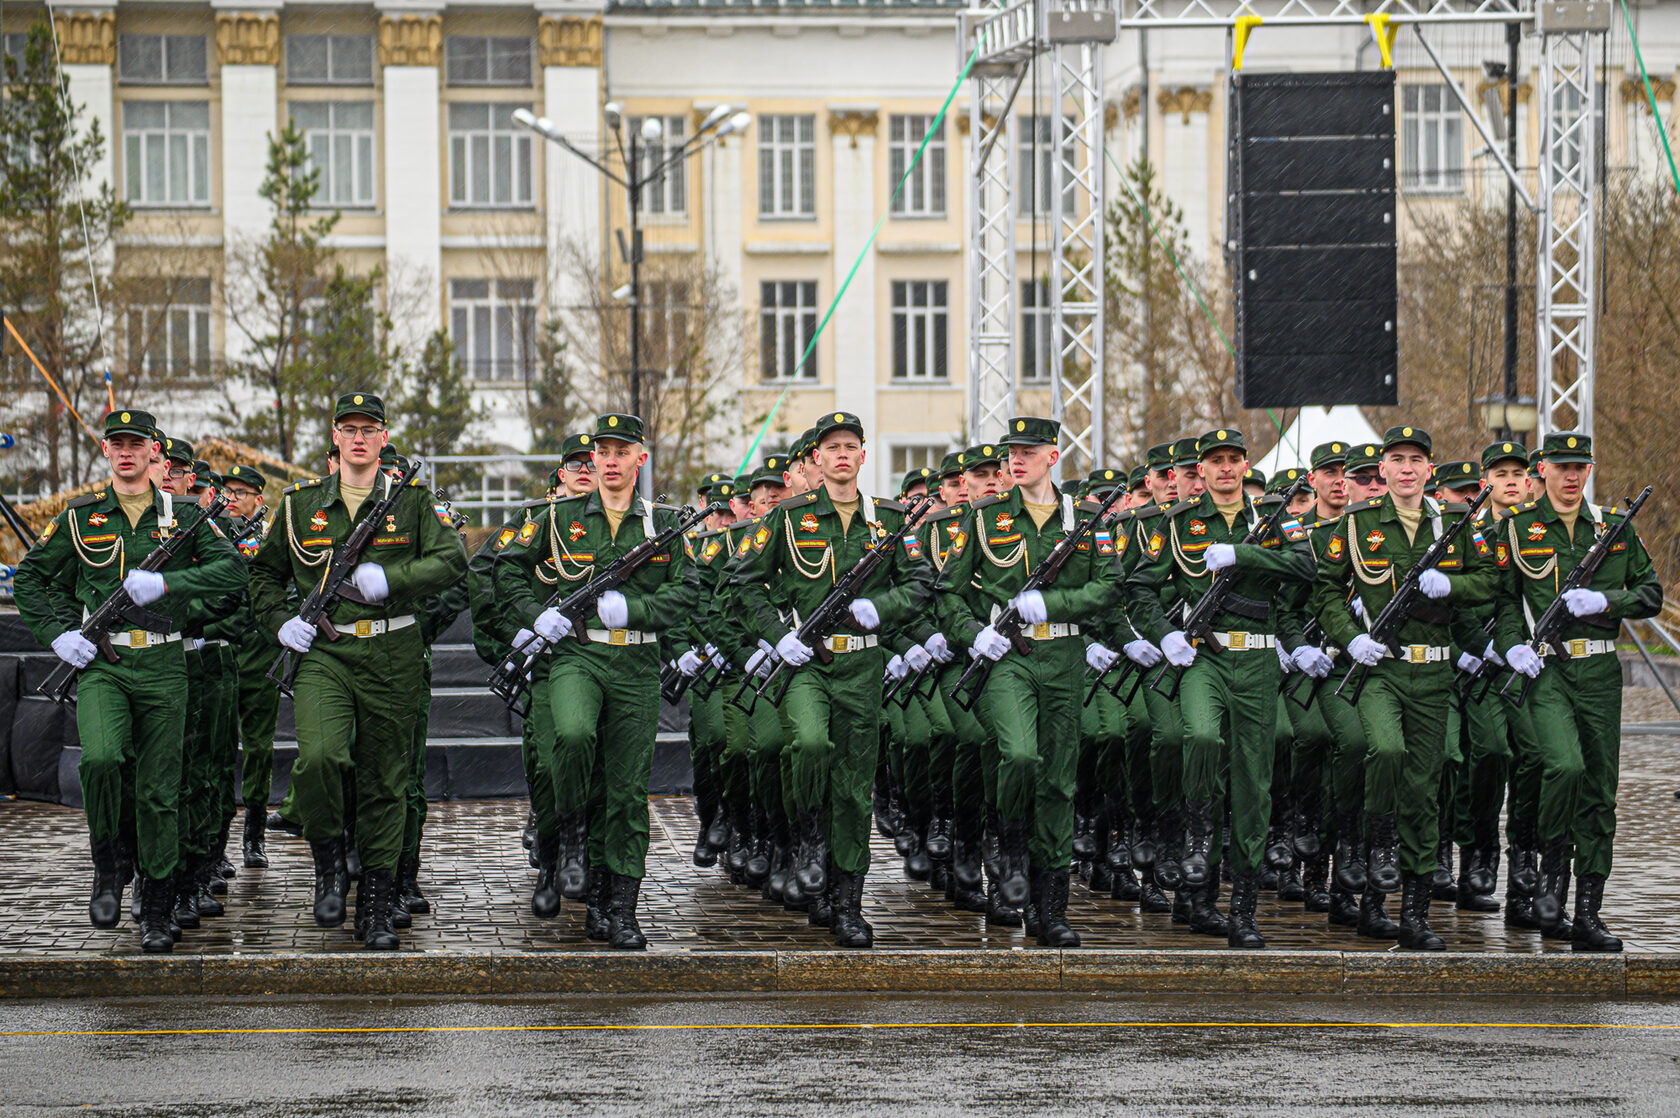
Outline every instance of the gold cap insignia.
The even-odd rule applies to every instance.
[[[1507,442],[1503,444],[1502,449],[1505,452],[1509,452],[1514,449],[1512,443]]]
[[[1227,432],[1223,430],[1219,430],[1216,435],[1218,440],[1223,441],[1227,439]]]
[[[1024,431],[1025,427],[1025,422],[1021,420],[1018,420],[1016,426],[1016,431]]]
[[[1406,427],[1402,429],[1402,436],[1411,436],[1413,433],[1413,429],[1410,427]]]
[[[841,413],[835,413],[834,418],[834,422],[844,422],[844,415]]]
[[[608,427],[616,427],[618,424],[618,418],[615,416],[608,416]]]
[[[131,416],[129,412],[123,412],[120,416],[120,422],[127,423],[131,421]]]
[[[1571,437],[1567,439],[1567,447],[1573,448],[1577,446],[1577,438]]]
[[[358,394],[352,397],[352,402],[355,404],[362,404],[364,401],[363,395]]]
[[[589,436],[585,435],[580,435],[580,445],[586,445],[589,441]],[[714,475],[714,479],[715,481],[719,475]]]
[[[983,447],[983,454],[989,456],[993,454],[994,450],[992,446],[988,445],[988,446]]]
[[[1331,448],[1333,453],[1340,453],[1342,448],[1339,443],[1333,443]]]

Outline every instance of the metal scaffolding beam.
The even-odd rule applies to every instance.
[[[1238,16],[1260,16],[1265,26],[1288,25],[1364,25],[1372,15],[1386,16],[1389,23],[1425,23],[1429,24],[1526,22],[1532,18],[1532,0],[1383,0],[1373,5],[1364,0],[1276,0],[1270,3],[1247,0],[1126,0],[1120,20],[1121,29],[1168,28],[1231,28]]]
[[[1058,43],[1052,54],[1059,109],[1055,116],[1055,149],[1050,206],[1054,221],[1049,283],[1055,346],[1051,372],[1053,417],[1062,423],[1060,471],[1064,477],[1077,477],[1102,464],[1104,452],[1102,415],[1105,377],[1104,344],[1104,197],[1102,50],[1100,41]]]
[[[1015,218],[1012,205],[1010,166],[1013,130],[1011,105],[1027,63],[988,63],[971,71],[969,218],[968,285],[969,323],[968,446],[993,437],[1015,410],[1015,339],[1016,303]]]

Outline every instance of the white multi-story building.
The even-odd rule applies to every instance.
[[[606,261],[625,222],[626,197],[582,161],[512,122],[516,108],[550,118],[581,149],[611,154],[601,107],[618,101],[629,124],[657,115],[668,139],[689,135],[719,103],[750,111],[752,125],[689,158],[643,201],[647,255],[679,254],[714,263],[739,310],[745,357],[735,365],[744,415],[761,414],[786,390],[782,431],[798,432],[823,410],[854,410],[870,427],[874,489],[964,442],[966,387],[967,90],[960,90],[901,196],[889,206],[899,174],[933,123],[959,71],[958,6],[945,0],[761,0],[553,0],[547,3],[394,0],[255,4],[125,0],[53,8],[72,96],[101,121],[108,144],[93,176],[111,181],[137,212],[120,252],[166,245],[191,262],[149,354],[152,365],[198,373],[242,352],[222,291],[228,256],[264,233],[270,213],[259,193],[270,135],[289,117],[305,130],[323,178],[322,202],[344,213],[330,241],[353,268],[380,265],[413,296],[422,328],[447,327],[493,416],[491,437],[513,450],[530,444],[523,387],[532,357],[528,327],[546,308],[574,302],[563,246],[583,245]],[[1216,259],[1223,232],[1226,38],[1218,29],[1125,34],[1107,51],[1105,141],[1122,165],[1147,147],[1167,194],[1183,208],[1194,247]],[[1411,209],[1465,196],[1503,199],[1500,175],[1429,60],[1403,37],[1397,56],[1402,236]],[[1051,76],[1047,61],[1017,100],[1013,168],[1021,281],[1018,361],[1023,407],[1043,404],[1049,369],[1045,271],[1050,242]],[[1667,171],[1625,35],[1612,33],[1601,105],[1611,165]],[[1378,65],[1366,31],[1261,29],[1247,46],[1247,69],[1334,70]],[[1680,51],[1680,1],[1645,0],[1632,10],[1666,123],[1671,119]],[[1480,62],[1504,59],[1503,30],[1490,25],[1435,35],[1459,83],[1476,98],[1486,82]],[[1520,160],[1532,168],[1537,120],[1529,108],[1532,43],[1524,51]],[[805,366],[793,363],[856,261],[850,286]],[[40,11],[8,3],[2,12],[8,50]],[[719,463],[738,460],[747,438],[733,433],[716,449]]]

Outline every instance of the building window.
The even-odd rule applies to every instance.
[[[641,359],[643,368],[663,369],[675,375],[684,375],[687,371],[685,361],[691,352],[689,326],[689,316],[691,312],[691,289],[687,281],[643,281],[641,285],[642,329],[642,346]]]
[[[910,471],[925,468],[937,470],[946,452],[944,446],[928,445],[896,445],[891,448],[890,463],[890,474],[896,479],[900,479]]]
[[[208,102],[125,102],[122,108],[126,200],[133,205],[162,206],[201,206],[209,204],[210,131]]]
[[[759,212],[761,217],[775,218],[815,216],[815,117],[811,115],[767,115],[758,118]]]
[[[942,217],[946,210],[946,147],[941,123],[938,131],[933,133],[925,152],[901,190],[894,197],[892,211],[895,216],[922,217]],[[896,190],[935,120],[932,115],[892,115],[889,120],[889,162],[892,187]]]
[[[127,313],[128,355],[129,363],[149,375],[166,376],[203,376],[209,374],[211,359],[211,317],[210,282],[206,277],[178,281],[167,304],[135,307]]]
[[[489,207],[529,207],[532,203],[532,149],[530,132],[514,124],[513,112],[522,106],[512,104],[458,103],[449,105],[450,157],[450,204],[456,206]]]
[[[1462,191],[1464,152],[1461,111],[1444,84],[1404,86],[1402,97],[1402,157],[1403,187],[1408,190],[1454,192]]]
[[[681,215],[686,213],[686,169],[684,161],[679,158],[643,188],[640,199],[642,213],[652,215]],[[680,116],[657,117],[662,126],[662,139],[650,143],[638,138],[640,149],[640,175],[648,175],[682,148],[686,135],[686,120]],[[640,137],[645,117],[633,117],[630,121],[632,134]]]
[[[816,334],[817,320],[816,281],[778,281],[761,283],[760,316],[760,371],[763,380],[817,380],[816,353],[801,367],[797,363]]]
[[[312,165],[320,171],[320,187],[316,200],[321,206],[366,207],[374,205],[374,106],[372,102],[292,102],[289,107],[292,121],[303,130]]]
[[[946,281],[895,281],[892,285],[892,309],[893,379],[900,381],[948,380],[948,285]]]
[[[448,36],[446,47],[446,73],[448,84],[455,86],[528,86],[532,85],[531,40],[525,37]]]
[[[450,282],[450,334],[458,355],[475,381],[512,381],[529,379],[535,340],[534,280],[479,280],[457,279]]]
[[[1021,307],[1021,332],[1019,340],[1021,381],[1029,383],[1044,383],[1050,381],[1054,351],[1052,340],[1054,332],[1049,286],[1045,279],[1023,280],[1020,285]]]
[[[1053,116],[1028,116],[1017,119],[1017,143],[1014,191],[1018,200],[1018,216],[1025,218],[1046,218],[1052,213],[1050,198],[1053,191],[1056,156]],[[1075,185],[1070,176],[1063,189],[1063,213],[1068,216],[1075,212]],[[1070,119],[1066,125],[1068,133],[1063,150],[1071,155],[1076,147],[1072,134],[1073,123]]]
[[[297,85],[373,85],[373,38],[365,35],[287,35],[285,41],[287,83]]]
[[[208,84],[207,37],[200,35],[167,35],[123,34],[118,36],[118,78],[124,84]]]

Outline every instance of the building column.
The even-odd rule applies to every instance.
[[[415,294],[414,305],[425,309],[414,322],[395,325],[398,338],[416,352],[445,319],[441,284],[442,150],[439,67],[443,50],[441,15],[435,14],[382,15],[377,41],[384,88],[384,172],[382,191],[386,236],[386,268],[389,282]]]
[[[1162,115],[1162,157],[1159,167],[1163,194],[1183,210],[1185,227],[1192,253],[1200,260],[1210,259],[1214,249],[1213,215],[1210,211],[1210,130],[1213,93],[1211,89],[1183,86],[1175,89],[1161,89],[1157,94],[1157,103]]]
[[[69,83],[71,101],[85,111],[85,127],[97,123],[105,140],[97,161],[82,169],[89,187],[96,190],[99,183],[110,183],[115,191],[118,185],[112,179],[118,126],[114,112],[115,18],[110,9],[55,13],[55,20],[63,71]]]
[[[833,173],[834,238],[830,285],[818,295],[820,306],[831,300],[864,247],[877,220],[874,157],[880,112],[873,106],[831,107],[829,112]],[[877,436],[880,384],[877,367],[875,259],[863,261],[828,327],[831,338],[836,409],[857,413],[869,437]],[[887,476],[891,464],[885,444],[877,440],[866,460],[860,487],[871,494],[896,494],[896,485]]]
[[[228,264],[224,276],[235,275],[234,258],[267,235],[272,205],[259,194],[266,174],[270,136],[279,134],[277,76],[280,54],[279,19],[274,12],[227,12],[216,16],[216,46],[220,66],[221,156],[220,162],[224,261]],[[238,330],[225,330],[225,357],[231,362],[245,358],[249,342]]]
[[[578,271],[573,254],[581,250],[593,262],[603,250],[602,225],[604,180],[596,169],[555,143],[542,141],[544,157],[547,300],[551,310],[588,303],[584,277]],[[602,151],[601,108],[602,16],[568,9],[566,14],[542,14],[538,26],[538,42],[543,73],[543,114],[581,151],[592,154]]]

